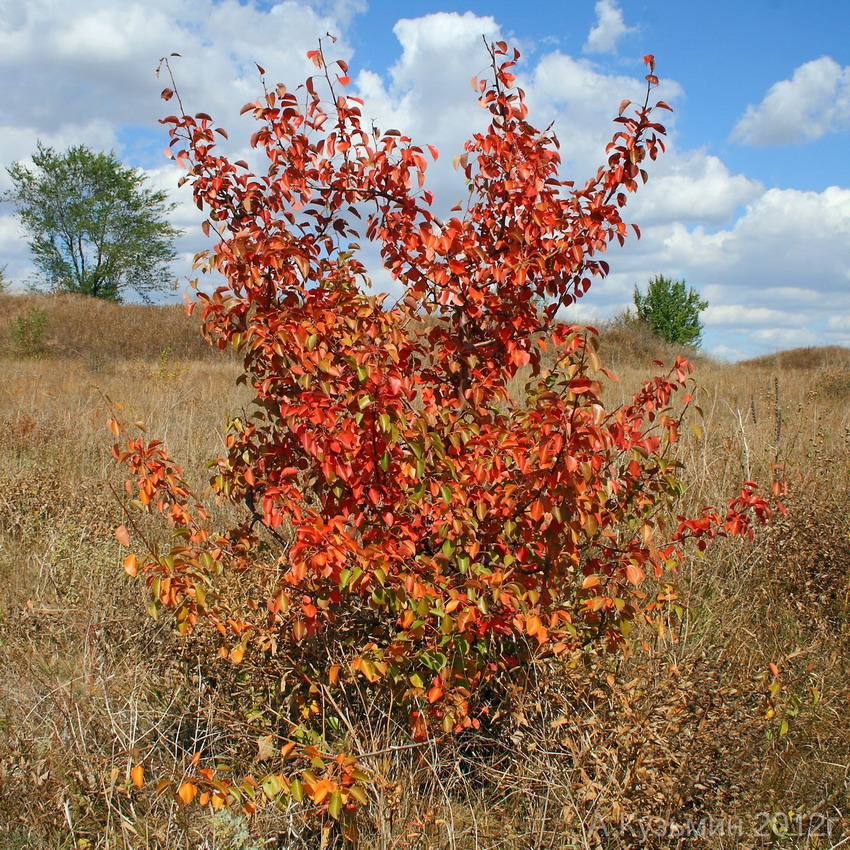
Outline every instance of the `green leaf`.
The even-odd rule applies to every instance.
[[[361,786],[353,785],[348,790],[349,796],[351,797],[362,805],[367,805],[369,799],[365,790]]]
[[[338,788],[331,795],[328,808],[328,812],[334,820],[338,820],[342,807],[342,797]]]
[[[275,798],[279,795],[283,788],[282,783],[279,776],[271,774],[261,779],[261,786],[267,798],[271,800]]]

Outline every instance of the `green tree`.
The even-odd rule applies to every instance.
[[[145,300],[149,300],[149,293],[167,288],[171,281],[169,266],[176,255],[172,242],[179,233],[165,217],[174,205],[168,204],[166,192],[145,188],[146,176],[135,169],[123,166],[113,153],[96,152],[85,146],[71,147],[60,153],[39,143],[30,168],[18,162],[7,169],[14,186],[5,197],[16,205],[19,217],[29,237],[31,253],[44,283],[52,291],[77,293],[117,301],[129,290],[134,290]]]
[[[708,306],[708,302],[700,298],[699,294],[695,289],[686,287],[684,280],[680,281],[658,275],[650,279],[646,294],[642,294],[636,286],[634,290],[634,302],[638,319],[650,326],[656,335],[667,342],[698,347],[701,342],[702,325],[699,314]]]

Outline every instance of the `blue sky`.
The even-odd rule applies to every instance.
[[[594,322],[630,305],[632,288],[658,273],[685,279],[707,297],[705,348],[719,357],[734,359],[799,345],[850,344],[850,2],[846,0],[714,0],[710,3],[663,0],[526,0],[520,3],[347,0],[218,0],[0,0],[0,165],[28,157],[38,139],[59,148],[78,143],[116,151],[126,163],[146,169],[156,187],[167,188],[178,205],[173,221],[184,230],[174,276],[189,276],[193,254],[207,246],[187,193],[175,190],[179,172],[161,156],[168,138],[156,122],[164,110],[154,72],[159,57],[178,50],[177,78],[190,110],[209,112],[231,131],[233,153],[241,155],[251,126],[237,111],[260,92],[253,61],[266,67],[269,80],[297,83],[311,70],[303,54],[328,30],[340,37],[335,52],[350,63],[353,83],[380,127],[394,126],[440,148],[442,156],[431,172],[439,203],[449,204],[461,193],[450,160],[482,118],[467,80],[487,65],[480,36],[505,38],[524,52],[520,72],[534,124],[555,123],[565,161],[564,177],[584,180],[600,161],[620,99],[640,94],[644,53],[655,53],[662,85],[658,95],[673,104],[669,151],[650,171],[650,182],[626,208],[645,236],[610,254],[612,276],[592,288],[571,318]],[[7,204],[0,206],[0,263],[20,285],[33,274],[21,232]],[[393,282],[377,268],[375,285],[392,290]],[[8,177],[0,172],[0,189],[8,188]]]

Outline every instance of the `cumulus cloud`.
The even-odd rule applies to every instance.
[[[830,133],[850,128],[850,66],[842,66],[829,57],[825,56],[804,64],[795,69],[791,79],[779,81],[772,86],[761,103],[756,106],[750,105],[733,130],[732,139],[748,145],[761,146],[795,144],[812,141]]]
[[[595,4],[596,23],[589,33],[583,51],[590,53],[609,53],[615,51],[619,40],[629,32],[634,32],[637,28],[629,27],[625,24],[622,11],[617,4],[616,0],[600,0]]]
[[[638,194],[630,205],[628,214],[644,225],[675,221],[690,223],[699,222],[716,225],[727,223],[739,207],[757,199],[765,191],[762,184],[741,174],[733,175],[719,158],[701,151],[693,151],[681,154],[673,153],[661,159],[649,182]]]
[[[33,139],[53,134],[68,135],[64,129],[100,120],[114,127],[154,128],[167,108],[158,96],[165,83],[154,74],[161,57],[176,52],[182,56],[173,63],[188,110],[204,110],[223,122],[262,90],[254,61],[265,65],[270,79],[302,79],[311,68],[305,54],[323,33],[340,29],[337,21],[302,2],[284,0],[265,10],[233,0],[200,4],[194,0],[93,0],[83,3],[78,0],[35,0],[20,5],[13,0],[0,0],[0,69],[5,77],[0,99],[0,122],[28,131]],[[334,47],[337,55],[348,59],[352,51],[343,40]],[[79,141],[73,136],[65,144]]]
[[[440,204],[454,204],[465,191],[463,180],[452,167],[453,156],[462,153],[464,143],[472,134],[485,128],[489,114],[478,105],[476,94],[468,82],[472,76],[486,74],[490,60],[481,36],[491,41],[501,37],[499,26],[491,16],[479,17],[470,12],[460,14],[452,12],[432,14],[418,19],[401,19],[393,29],[402,49],[399,59],[384,76],[373,70],[360,71],[356,79],[356,88],[365,101],[364,116],[373,120],[380,129],[396,128],[420,142],[434,145],[440,151],[440,159],[429,167],[429,188],[434,191]]]
[[[626,98],[638,103],[644,100],[646,83],[640,78],[600,71],[587,59],[575,58],[556,50],[542,55],[535,67],[523,73],[522,84],[527,93],[527,100],[534,122],[541,127],[552,122],[561,146],[561,155],[570,179],[585,180],[605,161],[605,147],[619,126],[613,123],[621,100]],[[673,80],[665,80],[663,98],[674,104],[682,94],[682,88]]]

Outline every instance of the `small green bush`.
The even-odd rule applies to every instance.
[[[659,338],[670,343],[688,345],[698,347],[701,342],[702,324],[699,317],[701,311],[708,307],[708,302],[701,299],[698,292],[692,288],[686,288],[685,281],[678,281],[658,275],[650,280],[646,294],[642,294],[636,286],[634,290],[634,302],[638,319],[648,325]]]
[[[47,318],[47,311],[43,308],[33,307],[25,313],[12,319],[9,324],[10,355],[14,357],[23,358],[41,357],[46,351],[44,340]]]

